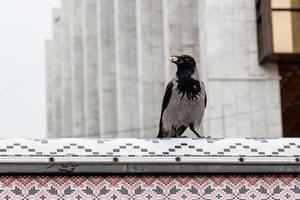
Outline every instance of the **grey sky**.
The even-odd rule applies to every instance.
[[[51,9],[59,5],[59,0],[2,0],[0,3],[0,137],[14,137],[37,138],[46,136],[46,119],[45,96],[45,84],[44,43],[45,39],[50,37],[51,33]]]

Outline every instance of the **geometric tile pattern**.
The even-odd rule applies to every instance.
[[[203,139],[193,138],[154,139],[91,139],[69,138],[63,139],[0,139],[0,157],[60,157],[135,157],[160,157],[164,156],[168,157],[181,156],[187,157],[191,156],[196,157],[212,157],[239,156],[262,157],[300,157],[300,138],[289,138],[267,139],[260,138],[246,139],[238,139],[230,138],[226,139],[218,138],[207,138]]]
[[[300,175],[241,175],[237,176],[225,175],[217,175],[209,176],[203,175],[177,176],[160,176],[155,176],[49,176],[0,176],[0,199],[9,200],[15,199],[36,200],[54,199],[61,200],[78,200],[89,199],[93,200],[108,199],[182,199],[276,199],[280,200],[285,199],[300,199]]]

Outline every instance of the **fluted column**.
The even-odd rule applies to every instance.
[[[164,55],[163,27],[163,2],[160,0],[146,0],[142,1],[137,1],[137,19],[138,41],[138,60],[140,84],[140,96],[142,112],[142,125],[143,135],[140,137],[155,137],[158,132],[158,127],[160,116],[160,111],[164,92],[165,76],[164,59],[168,59]]]
[[[165,52],[166,56],[182,54],[187,54],[191,55],[199,62],[199,37],[198,30],[199,32],[198,21],[199,20],[197,5],[202,1],[194,0],[164,0],[164,28]],[[176,69],[169,61],[165,64],[168,72],[167,79],[175,74]]]
[[[114,0],[115,16],[115,32],[116,50],[117,84],[117,98],[118,120],[119,137],[135,137],[139,136],[140,132],[140,125],[141,121],[140,117],[140,113],[138,81],[137,48],[136,14],[135,10],[136,2],[135,0],[129,0],[125,1],[121,0]]]
[[[101,78],[100,87],[100,93],[101,103],[100,101],[101,109],[101,137],[117,137],[118,129],[117,104],[117,92],[116,83],[117,79],[116,74],[116,58],[115,60],[116,50],[115,34],[114,7],[114,1],[110,0],[98,0],[98,43],[101,47],[98,52],[99,58],[99,73]]]
[[[72,136],[72,92],[71,69],[71,16],[71,12],[72,4],[73,0],[62,0],[61,3],[62,8],[61,17],[61,35],[62,39],[61,44],[61,48],[62,54],[61,52],[62,70],[62,136]]]
[[[85,136],[100,136],[100,108],[99,89],[100,87],[98,63],[98,51],[97,40],[98,36],[97,21],[97,1],[93,0],[84,0],[83,3],[83,34],[84,62],[84,84],[85,120]]]
[[[72,136],[75,137],[84,135],[85,120],[84,113],[84,79],[83,56],[83,2],[85,1],[79,0],[73,0],[72,8],[71,13],[71,50],[72,84],[72,97],[73,103],[72,101],[73,122],[72,120],[73,126],[73,131]]]
[[[59,9],[53,9],[52,26],[53,26],[52,41],[53,41],[52,45],[52,49],[53,51],[51,61],[52,59],[53,75],[53,94],[52,92],[54,104],[53,115],[53,135],[48,135],[51,137],[60,137],[62,134],[62,103],[61,105],[62,97],[62,84],[61,86],[62,80],[62,73],[61,52],[62,54],[61,47],[61,10]]]

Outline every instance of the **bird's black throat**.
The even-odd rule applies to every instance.
[[[181,100],[182,100],[185,95],[188,99],[197,99],[197,96],[200,95],[201,89],[199,80],[195,80],[192,76],[194,74],[195,70],[193,68],[192,70],[184,68],[179,69],[179,67],[176,74],[177,78],[177,87],[178,93],[182,95]]]

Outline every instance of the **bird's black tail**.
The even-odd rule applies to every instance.
[[[162,125],[162,121],[160,120],[159,128],[159,132],[157,138],[163,138],[163,134]]]
[[[161,131],[159,129],[159,132],[157,138],[163,138],[163,135]]]

